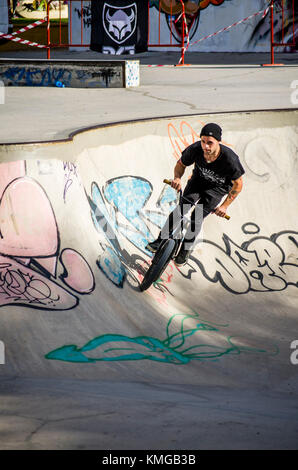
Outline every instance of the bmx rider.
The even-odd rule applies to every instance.
[[[222,129],[218,124],[208,123],[202,129],[200,135],[201,140],[192,144],[185,149],[174,168],[174,178],[171,183],[172,187],[178,191],[181,189],[181,179],[187,166],[194,165],[193,173],[188,182],[182,195],[181,204],[194,204],[199,198],[203,208],[202,217],[196,217],[196,210],[192,210],[191,223],[188,229],[179,253],[175,260],[176,266],[181,266],[186,263],[194,247],[195,240],[201,229],[203,219],[211,213],[215,213],[218,217],[225,217],[229,205],[234,201],[241,191],[243,186],[242,176],[245,172],[238,156],[233,150],[221,143],[222,135]],[[170,215],[165,225],[167,232],[162,228],[157,239],[145,246],[150,252],[156,252],[161,242],[173,227],[174,221],[178,219],[183,209],[178,205]],[[225,195],[225,200],[221,202]]]

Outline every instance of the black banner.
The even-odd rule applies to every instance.
[[[148,40],[148,2],[143,0],[112,0],[104,1],[99,0],[91,2],[91,49],[108,54],[133,54],[146,51]]]

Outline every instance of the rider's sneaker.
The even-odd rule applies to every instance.
[[[182,247],[180,250],[178,255],[177,256],[174,260],[175,264],[178,266],[182,266],[187,263],[189,257],[191,253],[191,250],[186,250],[182,245]]]
[[[157,239],[147,244],[147,246],[145,248],[149,251],[153,253],[155,253],[158,249],[160,245],[161,241],[160,239]]]

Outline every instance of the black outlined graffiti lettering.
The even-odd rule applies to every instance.
[[[245,294],[250,291],[261,292],[283,291],[290,285],[298,287],[298,232],[294,231],[282,231],[269,237],[263,236],[254,236],[240,245],[235,242],[227,235],[223,233],[224,248],[211,241],[203,240],[204,248],[208,254],[208,264],[199,258],[193,257],[193,261],[198,265],[205,278],[214,283],[219,282],[228,291],[235,294]],[[250,222],[243,225],[242,230],[247,236],[250,232],[254,234],[260,232],[260,228],[254,223]]]

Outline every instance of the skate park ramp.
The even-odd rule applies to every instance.
[[[0,145],[1,167],[1,292],[0,339],[5,347],[5,356],[0,367],[1,380],[0,395],[4,412],[0,421],[2,449],[84,448],[135,449],[256,448],[296,448],[298,440],[297,399],[298,369],[293,342],[298,339],[298,271],[297,176],[298,110],[180,116],[116,124],[81,130],[62,142]],[[243,191],[229,209],[230,221],[211,215],[205,220],[200,242],[186,265],[178,269],[172,261],[158,281],[146,292],[140,292],[139,284],[151,258],[145,248],[147,241],[154,239],[176,202],[176,192],[162,183],[164,178],[172,178],[174,165],[185,147],[199,139],[200,130],[206,122],[217,122],[223,127],[223,142],[238,153],[245,170]],[[185,185],[189,169],[183,178]]]

